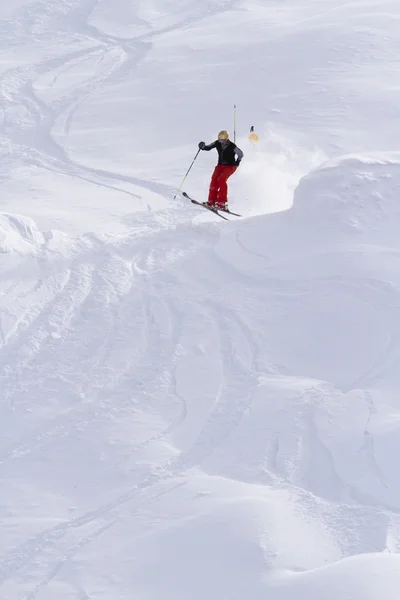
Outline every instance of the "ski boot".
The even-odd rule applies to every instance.
[[[206,201],[207,202],[203,202],[202,204],[207,207],[215,211],[216,209],[216,204],[214,202]]]

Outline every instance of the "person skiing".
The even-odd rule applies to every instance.
[[[243,151],[236,146],[229,138],[229,134],[225,129],[219,132],[217,140],[207,145],[203,141],[199,142],[198,146],[200,150],[209,151],[215,148],[218,153],[218,162],[215,168],[210,181],[208,201],[204,204],[217,209],[228,210],[228,191],[227,180],[237,169],[243,157]]]

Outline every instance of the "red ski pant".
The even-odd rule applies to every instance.
[[[228,201],[227,195],[228,193],[227,179],[236,171],[237,167],[233,166],[217,165],[214,170],[213,174],[211,178],[209,190],[208,202],[213,204],[217,202],[220,203],[224,203]]]

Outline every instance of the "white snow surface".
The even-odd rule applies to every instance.
[[[400,599],[400,6],[398,0],[16,0],[0,3],[0,600],[396,600]],[[246,155],[229,183],[231,208],[243,215],[227,222],[175,195],[202,139],[210,143],[221,128],[233,129],[233,104],[236,108],[236,141]],[[205,198],[216,155],[200,153],[183,187],[201,201]],[[261,139],[253,147],[247,138],[252,124]]]

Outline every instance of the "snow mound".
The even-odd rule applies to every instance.
[[[244,595],[257,587],[265,568],[265,558],[257,536],[257,521],[261,513],[260,503],[248,500],[236,501],[216,507],[205,514],[189,518],[158,532],[143,543],[141,555],[131,567],[134,571],[137,591],[152,597],[162,596],[167,599],[192,597],[199,600],[205,597],[214,599],[235,594],[239,590]],[[223,573],[230,573],[229,584]],[[199,568],[204,574],[205,578],[199,578]],[[151,575],[157,570],[156,581]],[[175,580],[178,572],[180,573],[179,581]],[[196,580],[196,590],[192,589]]]
[[[368,234],[370,241],[381,241],[386,245],[391,244],[398,245],[398,231],[400,219],[399,193],[400,185],[400,155],[392,154],[388,156],[363,157],[347,156],[331,161],[316,169],[302,179],[295,191],[293,210],[293,216],[307,221],[307,228],[313,229],[322,228],[325,236],[336,237],[340,231],[341,235]]]
[[[375,600],[380,597],[386,600],[397,600],[400,583],[400,555],[371,553],[347,558],[331,565],[303,573],[282,573],[273,579],[272,588],[268,597],[272,600],[318,600],[322,598],[326,600],[357,600]]]
[[[0,214],[0,253],[16,253],[21,255],[34,254],[38,247],[44,243],[44,237],[38,230],[33,220],[28,217],[4,213]]]

